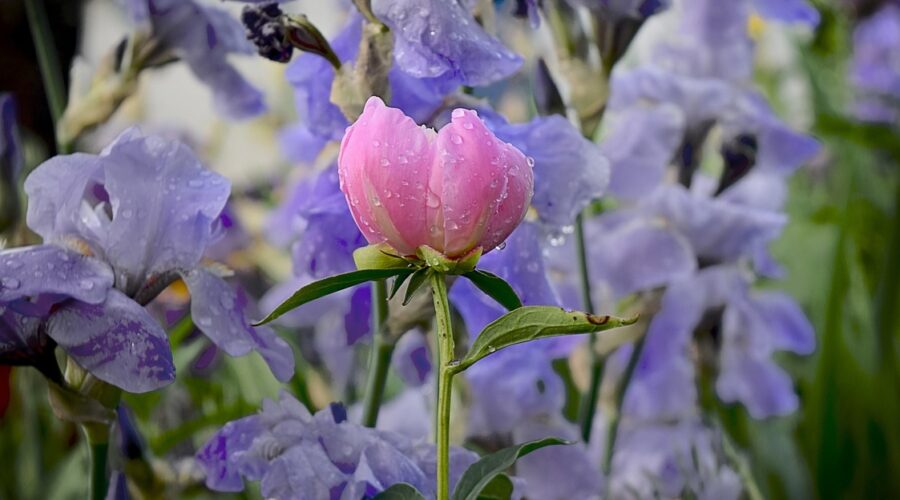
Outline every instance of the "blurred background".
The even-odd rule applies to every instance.
[[[801,401],[800,410],[789,417],[752,420],[741,405],[720,408],[722,422],[738,446],[747,451],[756,480],[766,498],[900,498],[900,292],[900,219],[897,214],[900,191],[900,139],[898,123],[863,122],[854,117],[849,67],[854,51],[853,32],[858,23],[877,10],[885,1],[814,0],[823,20],[815,31],[799,35],[762,24],[753,28],[759,46],[756,80],[780,116],[822,141],[823,153],[791,179],[788,202],[789,224],[773,251],[788,272],[778,285],[798,299],[815,327],[819,344],[813,356],[778,359],[794,376]],[[237,61],[244,74],[266,91],[273,111],[262,118],[238,124],[224,121],[213,112],[206,90],[177,65],[141,77],[140,92],[123,106],[111,123],[92,133],[82,149],[98,148],[129,123],[140,121],[147,128],[175,132],[199,149],[212,167],[230,177],[243,201],[235,205],[253,241],[228,265],[248,268],[247,262],[263,261],[266,275],[287,275],[290,258],[254,241],[271,195],[259,188],[291,171],[279,154],[277,131],[295,115],[291,91],[284,78],[282,66],[259,59]],[[79,430],[56,419],[48,407],[45,382],[34,370],[0,367],[0,453],[8,459],[0,471],[0,499],[81,498],[88,463]],[[158,457],[188,457],[219,425],[255,411],[263,397],[275,397],[280,386],[257,358],[220,359],[214,370],[201,368],[155,394],[127,398],[151,451]],[[53,128],[22,0],[0,1],[0,90],[15,94],[28,167],[32,168],[54,152]],[[66,84],[78,86],[78,65],[96,64],[129,27],[123,13],[113,0],[47,0],[46,5],[62,66],[77,65]],[[325,384],[317,380],[316,360],[305,360],[309,380],[294,380],[295,389],[319,407],[331,399]],[[294,7],[307,13],[326,34],[334,33],[340,20],[324,2],[305,1]],[[201,347],[175,350],[178,368],[189,365]],[[525,107],[514,100],[499,104],[512,119],[524,117]]]

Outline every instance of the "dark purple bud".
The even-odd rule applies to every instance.
[[[249,5],[244,7],[241,18],[246,30],[247,37],[257,48],[260,55],[271,60],[284,63],[290,61],[293,51],[293,47],[287,40],[284,24],[284,15],[277,3],[259,5]]]

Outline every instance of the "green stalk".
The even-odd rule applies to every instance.
[[[581,434],[584,442],[590,441],[603,369],[603,361],[597,353],[595,347],[597,333],[591,333],[589,339],[590,381],[586,393],[582,395],[579,407],[579,421],[581,425]],[[592,299],[590,278],[584,232],[584,215],[582,211],[577,217],[575,222],[574,241],[576,249],[581,292],[582,307],[585,312],[593,314],[594,310]]]
[[[635,342],[624,373],[616,388],[615,401],[615,408],[611,415],[607,430],[607,436],[602,467],[604,472],[608,476],[611,469],[611,465],[620,422],[623,405],[629,384],[641,355],[643,348],[646,336],[642,336]]]
[[[894,374],[895,350],[894,342],[897,320],[896,309],[900,292],[900,259],[896,256],[900,255],[900,179],[896,179],[893,222],[891,229],[887,251],[882,269],[882,281],[878,289],[875,302],[875,312],[881,368],[887,373]]]
[[[454,354],[454,345],[446,282],[443,273],[431,273],[431,281],[437,329],[438,360],[437,367],[440,374],[438,381],[437,426],[436,438],[437,444],[437,500],[449,500],[449,441],[450,419],[452,388],[452,379],[454,374],[452,358]]]
[[[43,0],[25,0],[26,13],[36,52],[49,107],[54,124],[58,124],[65,110],[67,97],[64,82],[54,41],[52,32],[50,28]],[[70,145],[60,143],[57,135],[57,148],[59,153],[70,153]]]
[[[108,455],[109,427],[102,424],[84,424],[83,429],[89,446],[91,466],[91,477],[89,498],[92,500],[102,500],[106,498],[108,490],[107,459]]]
[[[362,422],[364,426],[375,427],[384,392],[390,363],[395,344],[388,339],[384,327],[388,312],[387,292],[384,280],[378,280],[373,283],[372,292],[372,313],[373,343],[370,357],[369,374],[364,398]]]

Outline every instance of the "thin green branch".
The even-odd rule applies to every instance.
[[[386,284],[384,280],[378,280],[372,283],[372,317],[373,343],[370,358],[369,374],[364,398],[362,424],[368,427],[375,427],[385,388],[389,367],[394,349],[394,342],[387,338],[384,326],[388,313],[388,308]]]

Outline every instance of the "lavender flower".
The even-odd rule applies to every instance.
[[[234,357],[259,350],[279,379],[286,380],[293,374],[293,358],[286,344],[268,328],[252,329],[243,314],[248,302],[243,293],[234,291],[216,272],[201,265],[201,258],[218,233],[215,224],[231,190],[227,180],[203,168],[188,148],[176,142],[140,135],[134,128],[122,133],[100,156],[81,154],[54,157],[37,168],[27,179],[24,187],[29,197],[28,226],[45,239],[44,245],[0,252],[0,263],[11,272],[4,274],[5,285],[0,301],[13,303],[6,308],[44,319],[47,334],[81,365],[102,380],[134,393],[157,389],[173,380],[174,369],[165,332],[142,306],[178,277],[184,280],[192,294],[191,313],[196,325],[220,348]],[[58,303],[56,307],[33,311],[48,296]],[[31,330],[19,331],[20,337]]]
[[[886,3],[881,9],[858,24],[853,35],[854,48],[850,78],[858,93],[856,104],[856,114],[861,120],[891,124],[895,124],[900,117],[900,58],[897,54],[897,47],[900,42],[900,6],[893,3]]]
[[[446,88],[453,88],[460,85],[485,86],[507,77],[519,69],[522,63],[521,57],[510,51],[497,39],[487,34],[476,22],[466,7],[456,0],[373,0],[372,9],[376,16],[393,30],[395,37],[395,61],[398,67],[413,77],[431,79],[431,84]]]
[[[621,429],[613,461],[609,492],[611,497],[626,499],[691,497],[701,499],[736,499],[741,497],[742,485],[737,473],[726,464],[723,454],[721,438],[715,431],[703,425],[696,419],[690,419],[670,424],[661,423],[645,425],[626,424]]]
[[[226,116],[237,118],[249,118],[265,111],[265,104],[261,93],[242,77],[238,71],[228,63],[227,56],[234,53],[251,54],[255,52],[254,47],[245,39],[244,29],[240,22],[222,9],[203,5],[193,0],[125,0],[125,6],[133,20],[148,27],[152,36],[156,39],[163,49],[170,51],[188,64],[192,72],[212,90],[216,106]]]
[[[283,392],[278,402],[266,400],[260,413],[231,422],[215,435],[198,453],[197,458],[207,473],[207,486],[216,491],[242,491],[244,479],[261,482],[261,493],[268,498],[314,499],[323,498],[361,498],[373,495],[398,482],[407,482],[431,497],[435,487],[434,445],[413,442],[397,434],[363,427],[348,421],[343,405],[335,404],[313,415],[290,395]],[[477,459],[476,453],[454,448],[451,454],[451,483],[455,483],[465,469]]]
[[[541,221],[558,231],[573,224],[576,216],[593,200],[598,198],[604,193],[609,182],[610,173],[608,163],[598,147],[584,138],[576,128],[564,118],[555,115],[547,117],[538,117],[525,124],[511,124],[495,119],[491,126],[498,138],[515,146],[532,159],[535,178],[535,190],[532,203]]]

